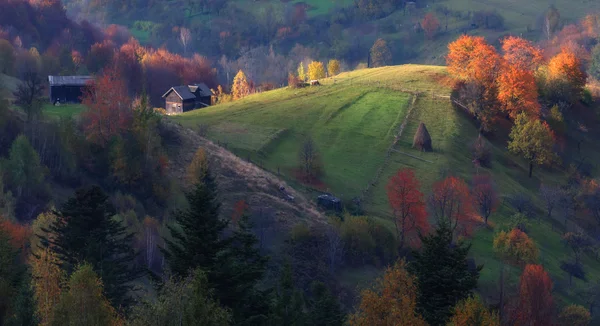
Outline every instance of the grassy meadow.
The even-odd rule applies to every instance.
[[[502,196],[500,209],[490,218],[493,228],[480,228],[473,237],[472,257],[485,266],[480,281],[480,289],[484,295],[495,293],[502,264],[493,254],[492,245],[494,234],[504,228],[513,212],[505,202],[505,197],[519,192],[535,197],[541,183],[556,184],[565,180],[565,170],[534,168],[534,178],[527,178],[527,162],[506,152],[506,134],[498,133],[490,142],[493,154],[492,169],[477,168],[471,163],[470,144],[477,138],[478,132],[470,117],[452,107],[449,100],[450,83],[444,67],[434,66],[406,65],[354,71],[323,80],[322,85],[300,89],[280,89],[250,96],[242,100],[186,113],[172,118],[187,127],[205,130],[208,137],[222,144],[243,158],[248,158],[268,170],[278,173],[291,182],[298,184],[293,171],[298,163],[298,151],[304,139],[309,136],[314,139],[320,151],[324,167],[323,190],[329,191],[345,200],[358,196],[382,167],[381,177],[366,195],[364,204],[367,214],[381,220],[392,229],[393,225],[385,191],[386,181],[399,169],[406,167],[414,169],[422,184],[423,193],[429,193],[432,184],[448,170],[468,181],[477,173],[491,173]],[[573,286],[568,285],[568,276],[560,268],[560,262],[568,257],[570,251],[561,241],[559,232],[551,228],[563,228],[559,221],[545,221],[532,221],[530,233],[540,249],[540,261],[553,276],[557,298],[562,301],[581,303],[578,293],[588,285],[580,280],[573,280]],[[411,148],[414,134],[420,122],[425,123],[431,135],[434,152],[424,153]],[[600,262],[592,257],[585,257],[589,283],[600,280]],[[350,270],[341,276],[350,283],[374,277],[373,271]],[[520,268],[507,266],[508,284],[513,287],[518,284]],[[386,163],[386,153],[405,118],[406,125]],[[584,145],[592,158],[600,154],[590,141]],[[313,191],[310,186],[303,186],[306,191]],[[537,214],[542,214],[540,202]]]

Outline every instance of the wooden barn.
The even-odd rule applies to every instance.
[[[196,84],[185,86],[178,86],[172,87],[162,96],[165,100],[165,111],[169,114],[177,114],[209,106],[212,104],[212,91],[208,88],[206,84],[200,83],[202,84]]]
[[[89,82],[93,81],[93,77],[89,76],[48,76],[49,86],[49,97],[52,104],[81,103],[81,97],[83,94],[83,89],[87,86]]]

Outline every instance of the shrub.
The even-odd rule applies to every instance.
[[[393,233],[384,226],[372,219],[364,216],[346,216],[344,221],[341,226],[341,234],[344,244],[346,261],[352,265],[358,266],[368,264],[373,264],[377,266],[384,265],[392,261],[396,255],[396,239]]]

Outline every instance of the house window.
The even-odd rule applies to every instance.
[[[175,103],[173,103],[172,106],[172,108],[177,108],[177,104]]]

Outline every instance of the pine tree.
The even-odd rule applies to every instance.
[[[20,254],[19,250],[14,248],[10,241],[11,240],[10,235],[1,228],[0,229],[0,325],[4,325],[9,320],[9,316],[12,312],[13,299],[17,291],[19,286],[22,281],[22,277],[26,271],[26,267],[20,260]]]
[[[175,276],[184,277],[196,268],[200,268],[210,274],[217,264],[217,254],[228,246],[229,241],[222,239],[223,232],[228,225],[228,221],[222,220],[219,216],[220,204],[217,200],[217,186],[209,171],[207,172],[191,191],[186,194],[189,205],[188,209],[175,211],[174,218],[175,224],[166,226],[172,237],[164,239],[166,246],[161,249],[172,272]]]
[[[277,291],[275,295],[275,301],[272,313],[270,317],[270,324],[275,325],[288,325],[293,326],[304,325],[306,317],[304,313],[304,300],[301,292],[296,289],[293,282],[291,265],[287,262],[284,266]]]
[[[31,275],[27,272],[22,279],[19,286],[18,291],[12,302],[12,313],[6,322],[7,326],[30,326],[38,325],[39,323],[35,315],[35,303],[33,298],[34,294],[31,284]]]
[[[426,237],[420,236],[423,244],[422,249],[413,253],[414,261],[408,266],[411,273],[416,276],[418,288],[417,310],[430,325],[444,325],[452,315],[452,309],[456,302],[465,299],[471,295],[472,290],[476,288],[480,272],[483,266],[479,266],[470,269],[466,258],[471,246],[460,242],[452,243],[452,229],[444,222],[439,225],[434,234]]]
[[[39,235],[42,239],[42,245],[54,251],[62,262],[60,267],[70,276],[79,263],[88,262],[104,283],[104,293],[114,307],[127,307],[131,302],[128,293],[132,288],[131,282],[143,275],[143,270],[132,266],[137,254],[133,251],[133,233],[128,233],[125,226],[114,219],[115,211],[104,192],[97,185],[87,188],[79,189],[74,196],[65,203],[60,211],[54,213],[59,217],[51,225],[49,230],[43,229],[46,234],[51,233],[56,237],[50,239],[43,235]]]
[[[315,326],[340,326],[344,325],[346,319],[344,314],[336,297],[335,298],[322,282],[314,282],[311,286],[311,290],[313,297],[309,302],[308,306],[307,320],[307,324]]]
[[[234,320],[238,323],[249,324],[264,323],[267,317],[270,308],[267,303],[266,293],[256,288],[256,284],[263,278],[268,258],[261,255],[257,246],[258,240],[251,230],[252,225],[246,211],[240,219],[228,246],[225,250],[218,254],[217,261],[222,262],[217,265],[212,274],[217,297],[220,303],[232,309]]]

